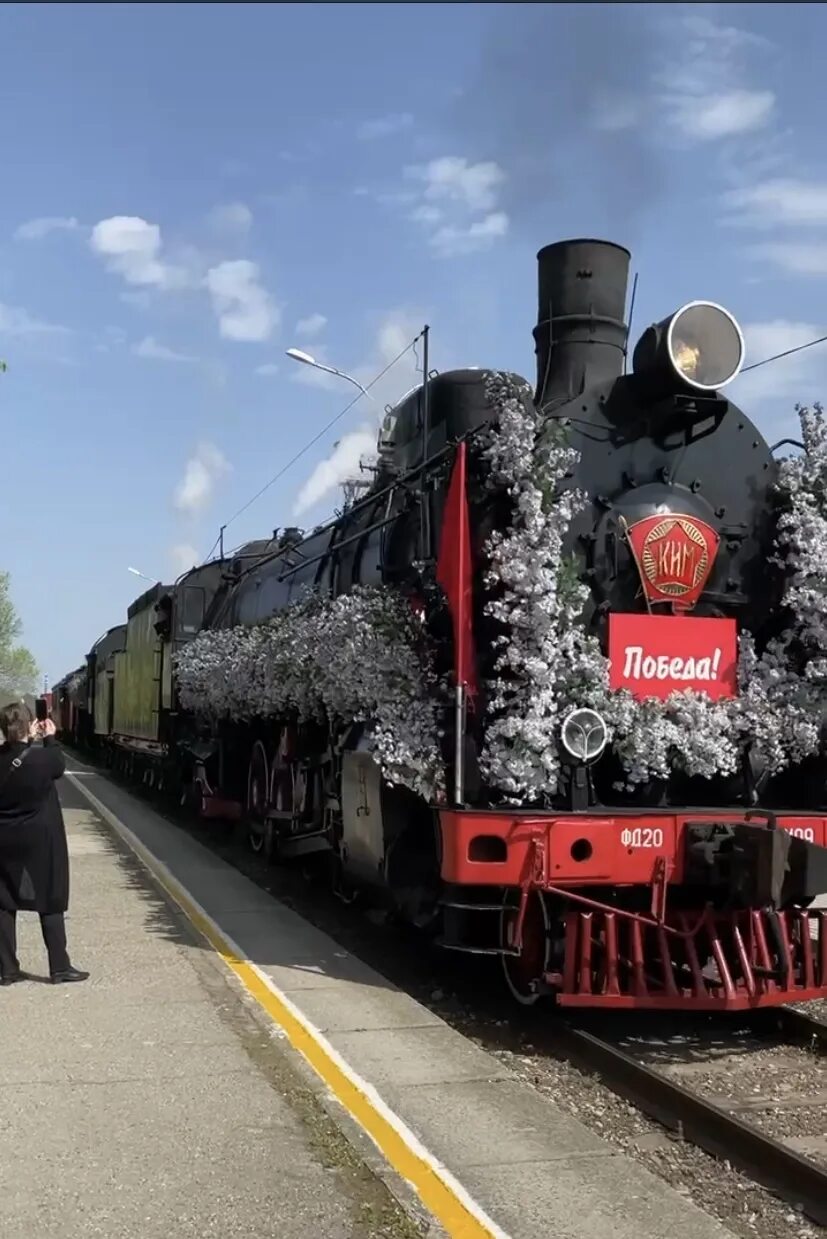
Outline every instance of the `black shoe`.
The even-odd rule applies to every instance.
[[[17,971],[17,972],[0,976],[0,986],[9,986],[23,981],[27,979],[27,974],[20,970]]]
[[[90,976],[89,972],[79,970],[71,966],[66,970],[61,971],[51,975],[51,983],[56,984],[85,981]]]

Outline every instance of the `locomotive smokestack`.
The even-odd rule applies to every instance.
[[[624,319],[630,252],[611,242],[585,239],[553,243],[538,252],[539,301],[537,323],[534,333],[537,373],[535,399],[539,406],[576,397],[585,387],[621,376],[627,332]]]

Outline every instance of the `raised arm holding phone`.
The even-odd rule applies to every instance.
[[[0,748],[0,985],[7,986],[26,979],[17,959],[16,915],[19,910],[39,913],[52,984],[83,981],[89,974],[73,967],[68,954],[64,919],[69,897],[69,859],[63,816],[55,785],[66,769],[63,753],[55,738],[56,727],[42,707],[36,710],[45,717],[35,719],[24,703],[15,703],[0,711],[0,729],[4,742]]]

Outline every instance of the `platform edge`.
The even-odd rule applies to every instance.
[[[510,1239],[509,1235],[488,1216],[446,1166],[433,1156],[400,1117],[387,1105],[375,1087],[356,1073],[320,1031],[260,967],[246,957],[231,937],[226,933],[161,861],[112,810],[107,807],[72,770],[63,776],[78,790],[162,887],[268,1017],[273,1021],[358,1127],[365,1132],[390,1167],[412,1188],[417,1197],[452,1239]]]

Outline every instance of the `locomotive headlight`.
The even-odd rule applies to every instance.
[[[667,318],[647,329],[636,346],[633,361],[634,373],[639,376],[666,379],[669,375],[698,390],[715,391],[730,383],[740,371],[744,358],[744,340],[738,323],[727,310],[711,302],[697,301],[687,304]]]
[[[580,762],[587,763],[595,761],[602,753],[608,741],[608,729],[605,721],[597,711],[589,708],[576,708],[565,717],[561,726],[561,743],[571,757]]]

